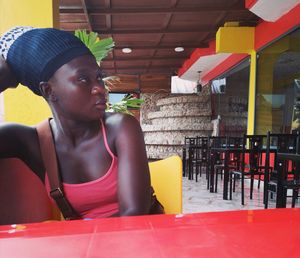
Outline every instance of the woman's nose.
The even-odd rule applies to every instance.
[[[103,94],[105,93],[105,89],[104,85],[102,85],[98,84],[98,85],[93,86],[91,92],[93,94]]]

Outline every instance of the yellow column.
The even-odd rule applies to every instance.
[[[58,27],[59,4],[59,0],[8,0],[0,0],[0,35],[11,28],[15,26],[51,27]],[[4,121],[16,122],[29,125],[35,124],[51,115],[51,113],[45,101],[42,97],[38,97],[25,87],[19,85],[17,89],[9,89],[4,92]]]
[[[255,116],[255,101],[256,81],[256,68],[257,64],[256,53],[255,49],[250,52],[250,75],[249,86],[248,105],[248,114],[247,129],[247,133],[248,135],[252,135],[254,134]]]

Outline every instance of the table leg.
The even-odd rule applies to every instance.
[[[186,176],[187,172],[186,174],[186,147],[183,147],[183,153],[182,157],[183,161],[183,176]]]
[[[229,171],[228,164],[229,156],[229,152],[227,151],[225,151],[224,164],[224,178],[223,185],[224,183],[223,188],[223,198],[224,200],[228,200],[228,191],[229,175]]]
[[[212,152],[211,156],[210,171],[210,180],[209,184],[210,192],[212,192],[213,194],[214,190],[214,186],[215,170],[214,166],[215,164],[215,160],[216,152]]]
[[[194,150],[191,146],[189,149],[188,168],[188,178],[189,180],[193,180],[193,162],[194,154]]]
[[[284,161],[280,160],[278,163],[278,179],[277,186],[276,203],[276,208],[285,208],[286,206],[286,200],[287,190],[283,187],[284,173],[284,168],[286,165]]]

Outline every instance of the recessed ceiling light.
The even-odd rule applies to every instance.
[[[127,54],[132,52],[132,49],[130,48],[124,48],[123,47],[122,52]]]
[[[175,50],[175,52],[183,52],[184,50],[184,48],[182,47],[177,47],[173,50]]]

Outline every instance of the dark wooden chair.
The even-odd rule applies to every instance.
[[[220,149],[225,148],[223,149],[227,148],[227,137],[225,136],[212,136],[210,137],[209,138],[209,144],[210,162],[210,166],[208,179],[208,183],[207,185],[211,192],[216,192],[216,182],[218,175],[222,173],[224,168],[224,154]]]
[[[49,199],[44,186],[40,180],[21,160],[12,158],[8,159],[0,159],[0,225],[10,224],[25,223],[39,222],[52,219],[60,219],[60,214],[53,206]]]
[[[290,160],[281,161],[277,156],[277,153],[295,154],[299,154],[299,133],[289,134],[273,134],[268,131],[267,138],[267,162],[269,165],[265,172],[264,185],[265,185],[264,196],[264,200],[265,208],[268,208],[269,201],[269,197],[272,198],[276,195],[276,201],[277,201],[278,187],[278,183],[282,184],[282,185],[285,190],[289,189],[293,189],[292,200],[292,207],[295,207],[295,201],[298,196],[298,191],[300,187],[299,180],[299,166],[297,162]],[[274,160],[273,168],[272,170],[270,158],[270,152],[272,149],[276,149]],[[277,202],[277,206],[281,207],[281,205]],[[284,203],[284,207],[286,203],[286,200],[283,200]],[[286,196],[285,198],[291,196]]]
[[[265,152],[263,148],[266,141],[266,135],[244,135],[242,152],[241,153],[241,171],[231,171],[230,176],[230,185],[234,186],[229,188],[231,189],[230,193],[230,198],[232,198],[232,191],[235,191],[235,186],[237,178],[241,178],[241,204],[244,205],[245,193],[245,179],[250,179],[250,199],[253,199],[254,180],[258,179],[258,190],[260,187],[260,183],[264,175],[265,171],[265,162],[262,157]],[[249,161],[246,163],[247,159]]]
[[[231,171],[241,171],[241,152],[238,150],[242,150],[243,146],[243,137],[237,137],[229,136],[231,137],[227,137],[226,147],[228,152],[227,163],[227,168],[230,176]],[[216,167],[215,186],[215,192],[217,192],[218,180],[218,175],[220,175],[222,180],[223,173],[225,169],[225,163],[223,160],[222,164]],[[231,194],[232,190],[230,187],[230,192]],[[232,187],[232,185],[229,186]]]
[[[202,170],[203,168],[205,169],[206,179],[208,178],[208,172],[209,162],[208,164],[209,159],[208,154],[209,150],[209,146],[208,141],[209,143],[209,138],[206,136],[200,136],[202,137],[197,137],[196,144],[197,144],[196,151],[195,165],[196,169],[196,183],[198,180],[198,174],[201,178],[202,174]]]
[[[196,156],[196,143],[197,137],[185,137],[185,140],[183,148],[183,174],[184,176],[188,176],[188,179],[192,180],[193,178],[194,171],[193,166],[193,162]]]
[[[277,192],[278,176],[278,169],[280,166],[284,166],[279,169],[285,169],[286,179],[291,175],[293,176],[294,173],[292,168],[295,168],[295,162],[286,162],[284,165],[277,157],[277,152],[282,153],[296,153],[297,147],[298,134],[275,134],[268,131],[267,138],[267,145],[266,160],[267,166],[265,171],[264,182],[264,200],[265,208],[268,209],[269,195],[272,199]],[[271,162],[271,150],[275,149],[273,162]]]
[[[182,149],[182,153],[183,171],[183,176],[187,176],[188,175],[189,163],[189,146],[194,143],[195,139],[194,137],[185,137],[184,140],[184,144]]]

